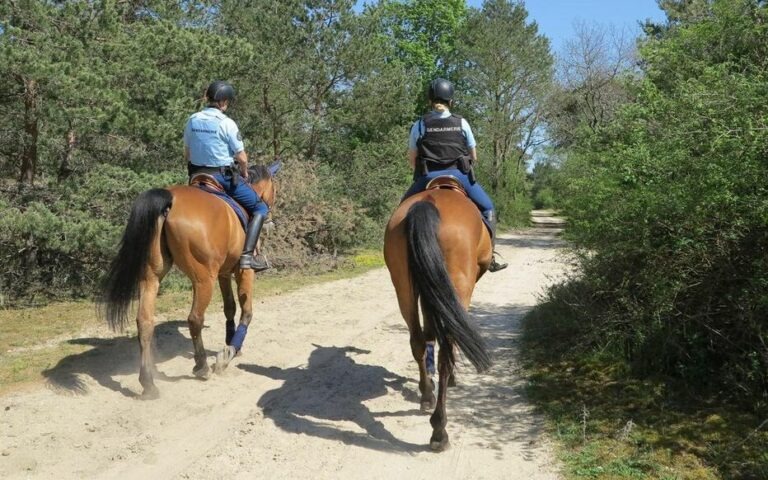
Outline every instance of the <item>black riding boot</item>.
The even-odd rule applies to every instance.
[[[507,268],[508,264],[506,263],[501,263],[497,262],[495,255],[496,255],[495,249],[496,229],[496,218],[494,210],[489,210],[483,213],[489,224],[491,228],[491,235],[493,254],[491,262],[488,267],[488,271],[493,273]]]
[[[265,215],[255,214],[248,225],[244,248],[240,258],[240,269],[252,269],[258,272],[270,268],[265,257],[262,254],[254,255],[254,250],[258,240],[265,219]]]

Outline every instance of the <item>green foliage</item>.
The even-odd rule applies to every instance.
[[[539,108],[551,84],[553,58],[550,52],[548,39],[539,33],[535,22],[527,23],[527,12],[522,4],[501,0],[486,0],[480,10],[472,10],[458,42],[456,56],[463,60],[457,63],[457,76],[464,94],[460,97],[463,109],[480,139],[478,143],[479,171],[499,210],[499,218],[508,223],[518,223],[520,219],[518,212],[530,204],[525,176],[526,166],[534,147],[541,142],[540,133],[541,124]]]
[[[107,166],[82,177],[73,177],[51,188],[32,188],[17,192],[6,190],[8,200],[0,201],[0,209],[4,213],[0,221],[0,256],[3,260],[0,269],[0,301],[5,304],[18,304],[25,298],[27,303],[45,303],[56,299],[90,296],[94,285],[98,282],[119,241],[133,201],[139,193],[158,184],[179,183],[185,179],[180,172],[161,175],[141,174],[115,166]]]
[[[450,60],[455,51],[457,36],[462,31],[468,10],[464,0],[384,0],[375,8],[380,9],[384,32],[394,40],[396,56],[403,64],[407,70],[418,76],[417,86],[421,88],[416,113],[424,113],[420,110],[426,101],[425,88],[435,76],[449,76],[451,64]]]
[[[59,6],[46,2],[28,0],[0,6],[0,18],[6,19],[0,26],[0,75],[10,80],[10,94],[2,108],[18,121],[4,123],[0,137],[21,140],[4,145],[5,160],[21,156],[29,161],[22,165],[23,180],[29,184],[38,176],[43,179],[54,175],[65,177],[73,172],[84,172],[104,162],[134,167],[159,169],[179,165],[179,126],[197,105],[204,87],[214,75],[230,76],[239,59],[247,59],[250,54],[246,45],[234,38],[226,38],[198,29],[180,27],[179,21],[181,14],[172,2],[148,2],[143,6],[136,5],[116,7],[113,2],[68,1]],[[219,55],[223,51],[231,51],[234,55]]]
[[[555,195],[552,189],[548,187],[544,187],[536,192],[533,199],[533,205],[535,209],[550,209],[555,207]]]
[[[534,208],[539,209],[551,209],[556,207],[559,203],[558,194],[561,188],[560,162],[553,156],[537,163],[534,167],[531,174],[532,180],[532,184],[531,189]]]
[[[768,334],[765,321],[768,316],[768,192],[768,107],[768,67],[765,62],[768,39],[768,9],[763,2],[740,0],[706,2],[707,8],[681,16],[678,10],[674,22],[652,30],[641,50],[646,77],[630,86],[636,99],[618,112],[615,119],[592,133],[582,132],[562,168],[565,211],[569,218],[568,235],[579,252],[581,298],[573,302],[569,313],[579,317],[569,338],[591,349],[607,349],[621,354],[632,366],[635,373],[649,375],[660,372],[683,379],[688,388],[714,391],[723,396],[736,397],[750,410],[768,412]],[[691,8],[701,8],[703,2],[690,2]]]

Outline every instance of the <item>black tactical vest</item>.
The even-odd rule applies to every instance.
[[[423,134],[417,143],[418,153],[418,162],[427,163],[428,169],[432,169],[436,166],[448,167],[458,163],[463,158],[469,156],[469,151],[466,145],[466,139],[462,131],[462,117],[455,115],[444,118],[434,115],[427,115],[422,118],[424,129]]]

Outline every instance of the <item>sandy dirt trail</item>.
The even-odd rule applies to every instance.
[[[232,479],[357,478],[374,479],[557,479],[557,468],[542,434],[541,423],[522,398],[522,382],[515,366],[520,317],[534,304],[545,286],[563,274],[565,267],[557,238],[549,230],[533,229],[502,236],[497,247],[511,266],[504,271],[484,276],[476,289],[471,312],[489,343],[495,364],[489,372],[478,376],[468,364],[459,364],[458,387],[449,390],[448,427],[452,447],[436,455],[427,448],[431,430],[428,416],[419,413],[418,374],[410,352],[407,330],[397,309],[394,291],[385,268],[355,278],[318,285],[256,302],[256,314],[242,353],[224,374],[203,382],[190,376],[193,363],[186,321],[180,318],[162,319],[156,330],[158,369],[166,376],[157,382],[162,397],[154,401],[138,401],[138,344],[134,338],[103,334],[73,340],[94,347],[91,351],[66,358],[47,373],[52,387],[0,397],[0,479],[41,478]],[[203,339],[212,356],[224,344],[224,315],[209,308]]]

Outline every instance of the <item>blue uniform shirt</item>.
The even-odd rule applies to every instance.
[[[232,164],[234,155],[244,150],[244,146],[237,124],[217,108],[208,107],[190,116],[187,122],[184,132],[184,143],[189,149],[189,160],[193,165],[214,167],[223,166],[228,166]]]
[[[413,124],[410,133],[408,150],[417,150],[417,142],[423,134],[425,130],[422,117]],[[461,121],[461,128],[465,138],[467,147],[471,149],[476,147],[476,142],[471,129],[466,119],[462,118]],[[446,118],[452,115],[448,110],[441,112],[433,111],[426,115],[437,116],[441,118]]]

